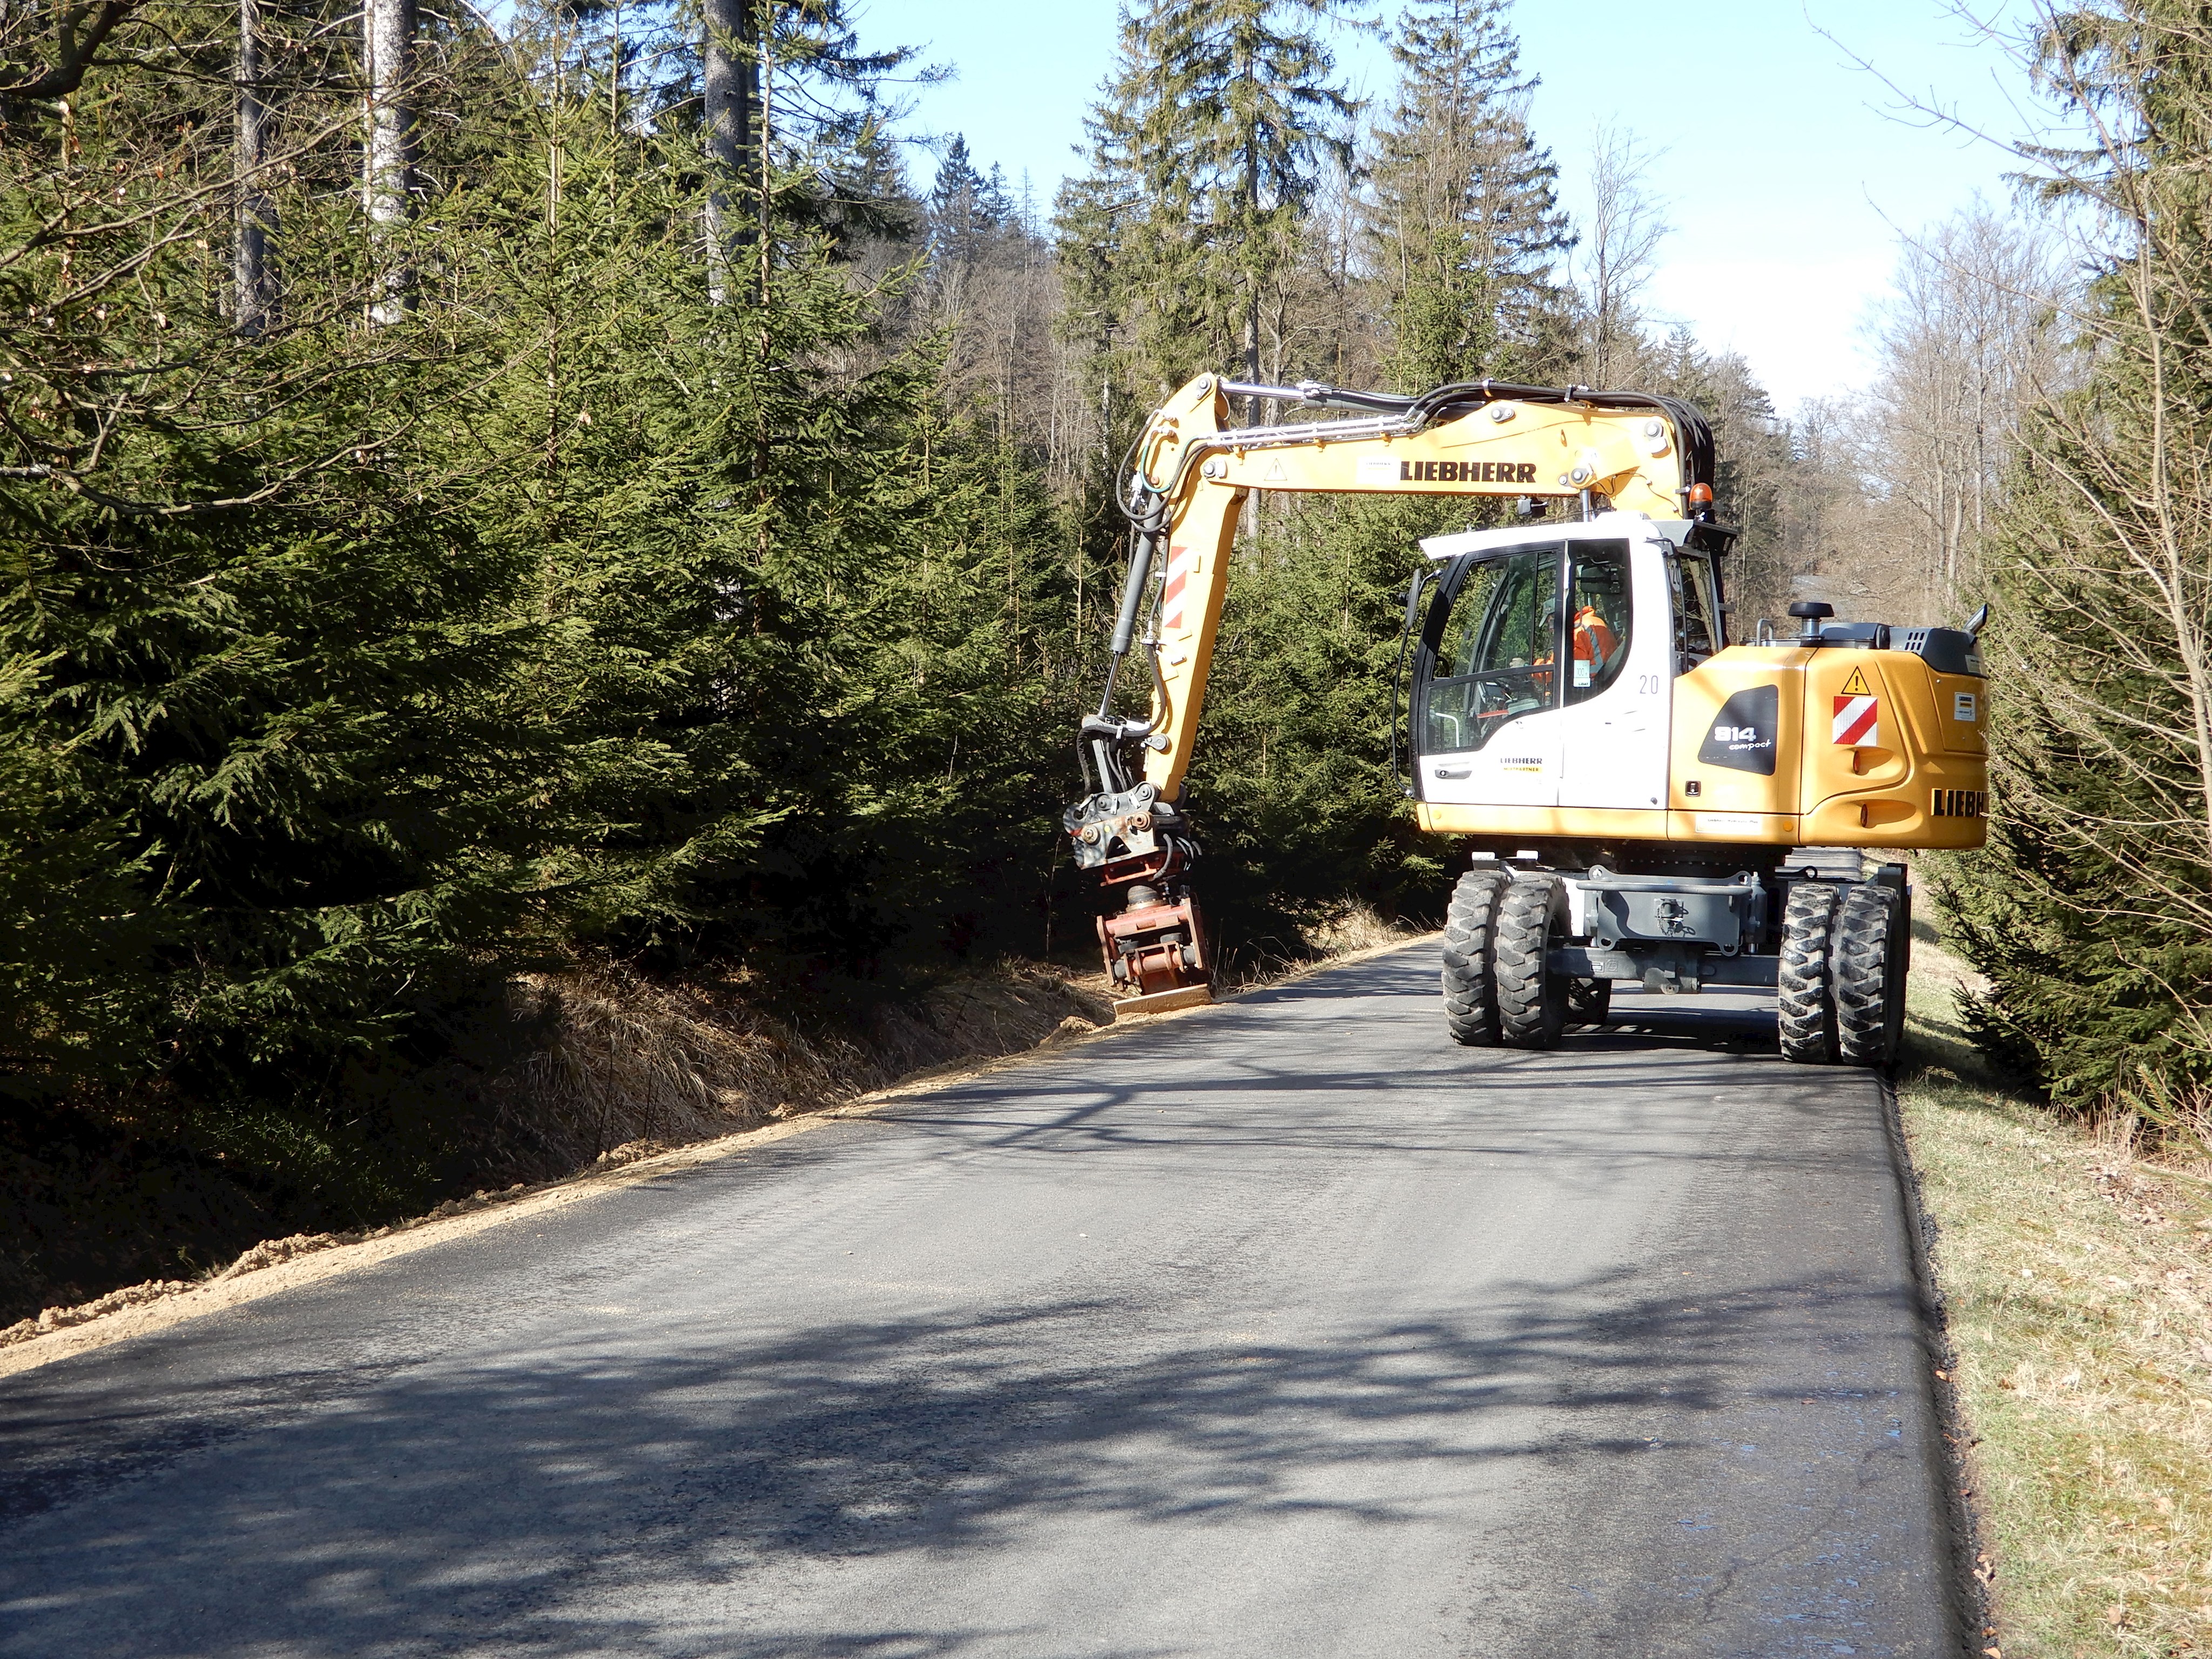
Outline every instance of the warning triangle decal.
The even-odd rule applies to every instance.
[[[1872,695],[1862,670],[1856,667],[1838,695],[1845,696],[1857,696]]]
[[[1270,466],[1263,480],[1266,483],[1279,483],[1287,482],[1287,473],[1281,461],[1278,459]]]

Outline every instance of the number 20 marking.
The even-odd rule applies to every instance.
[[[1638,679],[1638,694],[1641,696],[1656,695],[1661,688],[1661,676],[1653,675],[1640,675]]]

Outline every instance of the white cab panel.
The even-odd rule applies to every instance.
[[[1494,740],[1481,750],[1430,754],[1421,758],[1423,798],[1431,802],[1453,805],[1555,805],[1560,768],[1561,710],[1551,709],[1522,717],[1498,733]]]

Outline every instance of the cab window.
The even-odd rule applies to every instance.
[[[1423,752],[1480,750],[1498,731],[1521,715],[1556,705],[1559,693],[1556,665],[1559,632],[1558,611],[1559,549],[1555,546],[1511,551],[1474,561],[1438,600],[1442,617],[1431,623],[1431,658],[1425,690],[1421,729]]]
[[[1709,558],[1685,554],[1668,558],[1668,564],[1674,621],[1674,643],[1678,672],[1686,672],[1721,649],[1723,640],[1713,572]]]
[[[1629,653],[1632,621],[1629,544],[1626,540],[1570,543],[1572,562],[1570,618],[1571,666],[1565,697],[1571,705],[1601,694],[1617,680]]]

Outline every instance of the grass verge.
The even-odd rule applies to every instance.
[[[2212,1655],[2212,1169],[2142,1152],[2131,1120],[2089,1124],[2058,1117],[1990,1079],[1956,1019],[1954,995],[1969,972],[1924,933],[1916,941],[1908,1044],[1898,1092],[1925,1207],[1937,1231],[1930,1256],[1948,1314],[1951,1385],[1970,1444],[1966,1475],[1983,1550],[1992,1567],[1990,1628],[1977,1647],[2009,1659]]]

